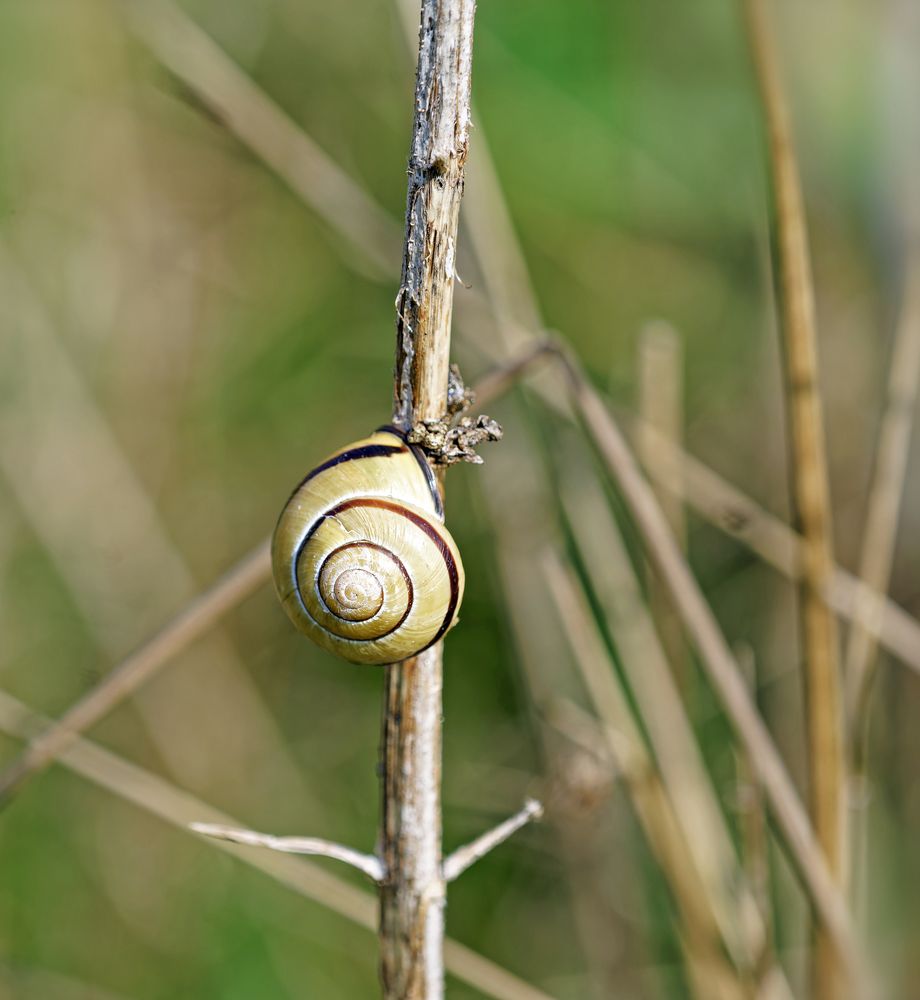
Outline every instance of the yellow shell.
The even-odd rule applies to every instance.
[[[455,622],[463,594],[464,576],[458,549],[443,523],[443,510],[434,475],[421,449],[407,443],[399,430],[385,426],[366,439],[342,448],[312,471],[295,490],[281,514],[273,536],[272,557],[274,584],[283,607],[296,627],[326,649],[351,662],[384,664],[406,659],[438,641]]]

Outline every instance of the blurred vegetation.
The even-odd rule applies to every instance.
[[[54,716],[270,530],[290,487],[318,460],[389,416],[398,255],[383,282],[129,32],[120,0],[4,1],[0,17],[0,686]],[[482,3],[477,18],[474,97],[548,328],[563,330],[598,385],[625,411],[636,405],[636,339],[649,319],[666,318],[685,341],[687,448],[774,512],[788,516],[781,383],[770,277],[761,135],[737,4],[609,3],[587,0]],[[371,934],[56,767],[29,786],[0,817],[0,994],[25,1000],[375,996],[377,947]],[[258,829],[323,836],[370,849],[379,812],[375,764],[383,674],[340,664],[300,639],[265,586],[89,735]],[[917,126],[888,74],[897,3],[785,3],[777,17],[803,172],[816,274],[839,562],[856,567],[902,264],[900,171]],[[577,839],[562,837],[551,822],[526,830],[451,886],[447,932],[558,998],[687,996],[667,891],[618,785],[602,780],[579,806]],[[183,8],[342,168],[401,219],[414,65],[392,0],[345,5],[305,0],[188,0]],[[447,847],[476,836],[550,781],[538,710],[507,617],[482,471],[463,467],[449,476],[450,524],[464,554],[468,584],[462,624],[446,645],[444,804]],[[872,746],[871,930],[876,951],[901,997],[917,997],[920,853],[920,786],[916,769],[919,680],[884,654]],[[760,703],[797,780],[804,773],[793,588],[744,549],[691,515],[688,552],[729,638],[756,650]],[[735,751],[706,686],[691,667],[690,714],[730,820],[737,821]],[[534,445],[534,463],[569,447],[570,438],[538,404],[519,398],[492,406],[514,447]],[[911,463],[891,594],[917,614],[920,479]],[[777,950],[798,985],[807,941],[802,898],[777,852]],[[590,887],[604,967],[572,909]],[[456,348],[469,378],[489,364],[461,335]],[[459,273],[480,290],[483,278],[463,245]],[[495,477],[507,474],[500,444],[484,454]],[[21,744],[2,738],[3,760],[12,760]],[[456,1000],[479,994],[451,980]]]

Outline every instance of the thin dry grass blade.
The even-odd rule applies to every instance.
[[[862,550],[854,619],[846,649],[851,767],[849,807],[851,900],[858,915],[865,915],[869,893],[869,777],[867,772],[872,695],[878,667],[878,635],[881,631],[887,606],[874,595],[885,592],[889,586],[915,412],[920,368],[920,251],[914,249],[909,261],[902,313],[897,329],[889,376],[887,404],[880,431],[875,473],[871,488]]]
[[[0,810],[4,807],[28,779],[54,761],[80,733],[90,728],[149,679],[173,657],[212,628],[220,619],[264,583],[270,576],[269,540],[265,540],[236,564],[211,587],[192,601],[173,619],[110,672],[98,685],[90,690],[43,733],[30,742],[22,754],[0,773]]]
[[[585,463],[576,461],[574,446],[561,449],[567,458],[561,471],[562,499],[568,522],[593,589],[606,616],[608,631],[617,649],[641,719],[645,725],[668,794],[709,897],[728,951],[739,965],[753,976],[761,963],[767,936],[754,896],[744,881],[735,848],[677,687],[627,551],[606,499]]]
[[[722,956],[722,937],[714,898],[701,874],[667,792],[638,727],[580,587],[570,568],[551,550],[545,550],[541,562],[561,622],[587,690],[602,721],[602,727],[648,844],[670,887],[680,918],[680,934],[686,942],[692,981],[700,985],[697,995],[703,1000],[721,993],[726,985],[731,984],[733,997],[746,995],[736,973]]]
[[[191,834],[190,826],[197,820],[236,828],[243,824],[168,782],[85,739],[78,737],[62,755],[61,763],[73,772],[185,832]],[[298,893],[372,931],[377,929],[377,905],[374,896],[325,871],[320,865],[292,856],[201,836],[202,842],[232,855]],[[550,996],[457,942],[447,940],[445,951],[447,967],[453,975],[489,996],[502,1000],[551,1000]],[[5,692],[0,692],[0,731],[22,740],[33,739],[47,728],[50,720],[34,712]]]
[[[917,401],[920,342],[920,133],[912,106],[920,81],[917,47],[920,42],[920,19],[915,3],[892,3],[885,7],[881,45],[886,58],[881,113],[883,125],[881,160],[889,160],[884,189],[897,243],[902,245],[901,303],[894,334],[885,404],[878,439],[860,560],[860,580],[872,589],[886,593],[889,587]],[[871,933],[870,894],[872,887],[869,830],[870,809],[874,798],[868,760],[874,688],[879,662],[875,631],[858,623],[848,632],[845,658],[851,763],[850,808],[850,868],[852,904],[867,933]],[[876,627],[884,609],[872,601],[869,610],[872,625]]]
[[[919,237],[908,261],[901,315],[897,326],[888,379],[886,406],[879,434],[877,458],[871,487],[860,561],[859,581],[872,592],[884,594],[888,588],[893,560],[920,380],[920,241]],[[877,639],[884,607],[874,599],[863,611],[849,632],[846,650],[846,667],[855,767],[860,771],[863,765],[866,722],[876,662]]]
[[[637,443],[637,454],[646,471],[667,462],[672,450],[655,447],[661,436],[679,448],[683,441],[683,363],[683,345],[679,334],[670,324],[659,320],[646,325],[640,333],[637,363],[640,427]],[[653,572],[648,574],[647,587],[652,615],[667,657],[681,690],[686,691],[689,678],[689,666],[683,632],[657,576]],[[686,518],[683,503],[676,495],[660,492],[657,496],[675,537],[686,552]],[[642,434],[641,427],[653,428],[656,433]],[[679,475],[679,470],[671,469],[670,475]]]
[[[244,144],[253,149],[330,228],[342,237],[379,279],[395,280],[399,256],[400,232],[398,224],[265,94],[181,8],[169,0],[121,0],[131,29],[165,67],[186,84]]]
[[[679,550],[650,486],[644,479],[615,422],[585,378],[571,363],[573,397],[586,427],[616,483],[658,569],[664,579],[730,723],[756,767],[777,825],[821,922],[832,939],[840,962],[844,964],[861,997],[872,996],[847,906],[827,866],[789,776],[766,727],[752,703],[743,678],[719,626]]]
[[[737,760],[741,850],[742,863],[759,911],[763,919],[766,933],[762,955],[763,968],[774,961],[772,930],[772,906],[770,892],[769,833],[763,790],[748,756],[742,748],[736,755]],[[756,661],[752,650],[748,646],[736,650],[736,657],[744,673],[753,698],[757,689],[756,672]]]
[[[655,446],[667,460],[648,470],[656,485],[682,500],[706,521],[736,539],[789,579],[798,580],[802,578],[804,542],[801,535],[698,459],[650,427],[644,427],[635,415],[618,412],[618,418],[631,430],[634,441],[640,432],[656,438]],[[920,622],[884,594],[865,586],[856,576],[835,563],[824,596],[836,615],[849,621],[859,621],[881,646],[914,671],[920,674]],[[547,331],[530,335],[520,355],[504,361],[494,344],[478,338],[475,344],[484,356],[496,364],[496,386],[504,391],[510,381],[519,376],[552,411],[570,420],[573,412],[560,387],[544,378],[534,378],[532,370],[535,359],[559,362],[559,342],[547,338]],[[476,324],[471,324],[471,332],[476,332]],[[487,327],[487,317],[483,316],[483,325]]]
[[[0,244],[0,309],[12,335],[3,345],[16,349],[15,392],[8,393],[0,406],[0,470],[29,524],[45,547],[94,638],[111,662],[117,662],[184,597],[196,594],[194,578],[146,490],[105,419],[47,313],[11,254]],[[240,793],[236,775],[245,769],[264,776],[259,786],[293,789],[308,802],[310,793],[253,681],[227,639],[217,631],[196,654],[192,670],[171,671],[137,694],[136,706],[167,766],[193,788],[209,787],[229,795]],[[211,710],[219,701],[221,713]]]
[[[794,580],[801,579],[803,559],[803,538],[789,526],[690,454],[674,448],[667,440],[659,436],[658,446],[663,449],[672,448],[674,467],[680,475],[672,475],[664,466],[649,470],[658,485],[683,498],[698,515],[743,544],[784,575]],[[835,613],[845,619],[858,622],[879,639],[880,644],[914,671],[920,673],[920,623],[885,595],[868,587],[843,568],[835,565],[827,587],[826,598]]]
[[[598,825],[612,822],[615,804],[608,806],[611,773],[610,763],[579,747],[574,753],[557,736],[550,719],[543,725],[544,714],[560,701],[572,702],[583,694],[569,647],[553,615],[546,613],[552,601],[544,576],[533,570],[533,554],[556,537],[556,517],[543,474],[525,440],[508,435],[499,453],[482,467],[483,496],[487,504],[484,520],[493,527],[499,583],[513,642],[513,660],[523,675],[523,686],[533,703],[531,713],[546,775],[543,798],[548,824],[556,837],[570,896],[574,927],[585,956],[584,996],[601,1000],[623,990],[639,991],[638,970],[626,963],[611,942],[629,930],[611,918],[617,911],[610,894],[622,895],[633,889],[632,870],[624,870],[620,859],[610,855],[608,840],[599,841]],[[514,400],[515,416],[524,419],[523,405]]]

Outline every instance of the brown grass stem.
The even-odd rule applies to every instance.
[[[846,777],[837,624],[824,595],[834,566],[829,480],[819,383],[818,351],[813,282],[809,257],[805,213],[789,115],[785,100],[775,42],[763,0],[745,0],[746,26],[765,119],[774,198],[791,445],[793,507],[803,535],[802,622],[810,810],[815,832],[833,878],[844,883],[844,820]],[[812,970],[812,987],[816,1000],[832,1000],[842,989],[839,965],[826,933],[817,929]]]

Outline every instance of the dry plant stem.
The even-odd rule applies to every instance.
[[[843,743],[842,707],[837,626],[824,594],[833,569],[831,513],[822,410],[819,392],[817,341],[813,285],[808,249],[804,210],[790,123],[780,80],[778,57],[762,0],[747,0],[745,7],[749,40],[759,85],[768,136],[770,164],[774,191],[792,450],[792,472],[794,507],[804,540],[802,612],[810,809],[817,839],[825,855],[830,873],[839,882],[844,882],[844,820],[846,765]],[[816,1000],[828,1000],[841,994],[840,972],[827,935],[817,930],[811,982]]]
[[[366,875],[375,882],[380,883],[384,876],[383,866],[379,858],[374,855],[359,852],[344,845],[319,838],[294,836],[285,837],[262,833],[251,830],[218,824],[195,822],[189,825],[191,830],[203,836],[245,845],[265,848],[283,853],[328,857],[350,865]]]
[[[350,865],[366,875],[378,884],[384,881],[386,874],[382,861],[377,855],[360,852],[341,844],[320,838],[296,836],[280,836],[219,824],[195,822],[189,825],[192,831],[201,835],[246,845],[261,847],[284,853],[328,857]],[[537,801],[529,798],[519,812],[472,842],[456,850],[444,861],[442,870],[445,883],[453,881],[469,867],[507,839],[529,822],[542,816],[543,806]]]
[[[143,644],[38,737],[29,744],[24,753],[0,774],[0,808],[5,807],[27,779],[45,768],[59,756],[81,732],[85,731],[146,682],[161,666],[210,629],[230,610],[235,607],[267,580],[270,573],[269,543],[266,539],[235,565],[210,588],[193,600],[170,622]]]
[[[387,668],[381,751],[382,803],[381,855],[386,876],[380,888],[380,968],[385,997],[424,1000],[443,996],[443,950],[445,890],[442,867],[440,784],[441,778],[442,648],[440,644],[414,658]]]
[[[909,253],[903,300],[889,370],[886,405],[880,430],[875,471],[870,491],[865,532],[862,545],[859,579],[871,592],[886,593],[889,584],[920,380],[920,237],[916,237]],[[868,620],[854,622],[848,636],[845,662],[851,725],[854,770],[860,775],[864,770],[868,712],[877,656],[877,640],[883,608],[877,600],[865,609]]]
[[[653,493],[610,414],[581,373],[569,361],[573,397],[587,429],[615,481],[671,596],[730,723],[756,768],[777,825],[821,923],[831,937],[841,963],[847,970],[859,998],[872,996],[860,958],[860,952],[846,904],[824,858],[780,756],[749,695],[740,670],[716,620],[679,549]]]
[[[634,441],[640,433],[654,437],[665,462],[647,470],[655,484],[671,493],[716,527],[738,540],[791,580],[801,580],[804,569],[804,540],[794,529],[761,506],[706,465],[634,416],[621,412],[620,419],[630,428]],[[835,564],[823,595],[837,617],[861,623],[882,646],[915,672],[920,674],[920,622],[884,594],[870,588],[846,570]],[[546,404],[557,413],[570,419],[573,411],[561,391],[543,381],[530,381],[531,367],[543,358],[561,360],[558,340],[551,339],[549,330],[529,335],[530,341],[521,355],[526,365],[517,360],[499,363],[492,345],[480,344],[486,356],[496,361],[498,373],[520,367],[520,375]],[[504,377],[496,374],[496,384],[504,383]]]
[[[730,832],[726,824],[690,722],[627,551],[607,501],[586,463],[577,463],[575,447],[563,447],[566,460],[560,475],[563,507],[593,591],[606,616],[607,630],[618,652],[622,669],[634,697],[638,716],[642,719],[665,787],[687,841],[689,853],[702,879],[728,953],[748,977],[753,976],[761,961],[767,936],[753,895],[744,880]],[[605,674],[590,686],[597,692],[612,684],[616,668],[611,661]],[[596,698],[602,719],[604,703]]]
[[[485,833],[469,844],[454,851],[445,860],[443,866],[443,875],[446,882],[452,882],[469,867],[530,822],[543,816],[543,807],[538,800],[528,799],[521,810],[507,820]]]
[[[78,738],[62,753],[61,762],[66,768],[182,831],[189,832],[193,821],[205,819],[212,824],[238,828],[239,822],[164,779],[83,738]],[[204,842],[228,853],[303,896],[369,930],[376,929],[376,902],[372,895],[329,873],[317,864],[292,856],[207,837]],[[548,995],[458,942],[448,939],[445,943],[445,958],[448,971],[477,990],[500,1000],[552,1000]],[[22,740],[32,739],[48,727],[50,720],[34,712],[5,692],[0,691],[0,732]]]
[[[397,346],[393,419],[396,424],[407,429],[419,421],[440,419],[446,410],[450,339],[458,223],[469,134],[474,5],[473,0],[423,0],[415,97],[415,114],[409,160],[405,247],[400,288],[396,301],[397,321]]]
[[[680,497],[700,516],[747,547],[784,575],[794,580],[801,579],[804,542],[800,535],[782,521],[688,453],[673,449],[673,458],[679,476],[673,476],[665,469],[658,467],[649,471],[658,485]],[[882,593],[869,588],[846,570],[835,566],[825,594],[827,601],[837,615],[852,622],[858,622],[879,640],[880,644],[914,671],[920,673],[920,623]],[[658,446],[664,449],[673,447],[662,437]]]
[[[474,0],[422,0],[414,117],[409,159],[405,247],[400,288],[397,298],[397,338],[393,420],[408,430],[420,421],[438,419],[446,412],[457,229],[468,140],[474,13]],[[386,875],[381,888],[380,935],[380,966],[384,995],[393,1000],[438,1000],[443,994],[443,950],[445,889],[441,853],[441,735],[442,647],[440,643],[412,659],[388,667],[381,743],[382,789],[381,855]]]
[[[737,763],[741,845],[744,868],[766,928],[766,937],[761,957],[761,968],[765,971],[774,960],[772,933],[772,907],[770,895],[769,835],[762,788],[747,754],[742,749],[736,756]],[[756,691],[756,662],[751,647],[744,646],[736,650],[736,657],[745,674],[748,685],[753,697]]]
[[[896,331],[888,379],[887,400],[880,430],[875,472],[871,486],[860,564],[860,582],[874,593],[884,593],[889,586],[915,413],[920,369],[920,236],[911,232],[902,307]],[[848,694],[851,771],[849,807],[850,895],[858,919],[866,914],[869,891],[869,811],[870,793],[867,764],[873,686],[877,672],[877,636],[885,608],[874,598],[858,605],[869,622],[854,621],[848,636],[845,659]]]
[[[479,263],[489,302],[505,332],[504,323],[514,320],[533,330],[541,325],[539,310],[523,255],[517,242],[504,198],[481,127],[477,126],[476,154],[469,166],[471,196],[465,207],[465,227],[471,238],[475,255]],[[394,0],[410,47],[415,45],[416,24],[414,0]],[[520,347],[526,340],[526,335],[518,334],[509,346]],[[478,120],[473,106],[473,117]]]
[[[657,448],[657,443],[661,436],[679,447],[683,440],[683,350],[680,334],[670,325],[662,320],[647,324],[639,338],[638,369],[640,427],[652,429],[657,433],[644,434],[640,428],[637,443],[637,453],[646,471],[668,461],[671,450]],[[649,600],[654,620],[679,687],[686,692],[689,677],[686,650],[682,630],[656,576],[653,572],[648,579]],[[686,519],[682,501],[677,496],[658,493],[658,499],[682,548],[686,551]],[[680,471],[672,469],[670,473],[677,475]]]
[[[743,996],[740,983],[722,954],[720,930],[711,897],[703,880],[662,780],[629,707],[584,596],[570,568],[564,565],[556,554],[548,549],[543,553],[542,566],[565,633],[590,696],[602,721],[602,728],[648,844],[669,885],[680,919],[680,928],[687,943],[687,955],[694,981],[704,988],[696,994],[703,1000],[715,995],[713,976],[721,983],[734,982],[736,998]]]
[[[520,435],[508,437],[497,460],[486,462],[481,475],[487,519],[495,531],[496,560],[514,647],[514,658],[529,696],[545,781],[548,824],[564,869],[564,880],[572,914],[572,930],[584,955],[584,971],[579,995],[597,1000],[631,990],[636,972],[611,947],[611,938],[626,926],[616,917],[612,900],[630,890],[634,873],[622,873],[616,860],[610,857],[606,826],[619,818],[620,802],[608,803],[612,777],[607,763],[562,741],[543,712],[562,697],[576,698],[583,688],[576,675],[570,648],[554,617],[545,613],[552,599],[542,574],[532,572],[533,555],[554,533],[557,517],[543,484],[543,472]],[[522,400],[512,399],[509,406],[523,418]]]

